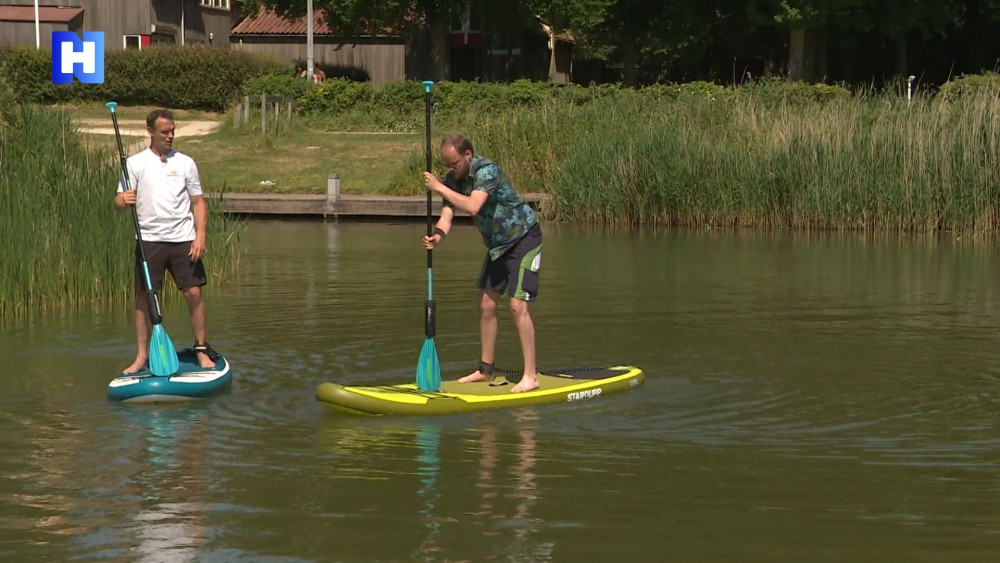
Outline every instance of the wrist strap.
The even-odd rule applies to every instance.
[[[445,238],[446,236],[446,232],[441,229],[435,226],[434,230],[434,234],[437,234],[441,235],[441,239]]]

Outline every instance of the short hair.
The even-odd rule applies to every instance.
[[[441,146],[443,147],[448,145],[454,148],[459,154],[463,154],[467,151],[474,153],[473,147],[470,141],[460,134],[456,134],[448,136],[444,139]]]
[[[148,115],[146,119],[146,123],[148,128],[154,128],[156,121],[160,118],[164,118],[174,122],[174,117],[171,111],[166,109],[161,108],[152,111]]]

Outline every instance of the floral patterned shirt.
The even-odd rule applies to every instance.
[[[472,160],[470,174],[462,181],[458,181],[448,175],[442,181],[446,186],[459,193],[468,196],[474,191],[486,191],[489,196],[479,211],[473,218],[473,222],[480,232],[492,260],[496,260],[533,227],[539,224],[536,213],[523,199],[506,175],[496,163],[476,154]],[[448,201],[444,200],[443,204],[455,209]]]

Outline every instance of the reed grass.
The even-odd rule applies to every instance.
[[[0,125],[0,232],[6,250],[0,256],[0,318],[21,316],[33,312],[132,303],[134,230],[130,218],[115,211],[112,201],[119,172],[117,150],[86,147],[66,114],[29,106],[5,107],[6,124]],[[220,282],[238,265],[241,224],[230,220],[217,211],[219,202],[213,200],[209,243],[219,257],[208,263],[213,281]]]
[[[985,232],[997,229],[997,184],[1000,111],[994,95],[979,95],[956,100],[917,98],[911,103],[892,97],[850,98],[808,103],[777,99],[751,91],[715,99],[656,100],[637,91],[583,105],[549,105],[480,117],[469,132],[479,153],[497,161],[512,175],[521,191],[546,191],[553,195],[558,218],[597,223],[816,229]]]

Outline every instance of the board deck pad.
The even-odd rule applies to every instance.
[[[510,393],[516,382],[499,375],[489,382],[460,383],[456,380],[443,380],[439,391],[422,391],[413,383],[394,385],[347,386],[332,383],[323,383],[317,389],[316,395],[319,402],[332,409],[357,414],[446,414],[544,403],[584,401],[637,387],[643,383],[644,375],[641,369],[631,366],[615,366],[606,368],[575,368],[545,371],[539,374],[540,389],[522,393]]]

